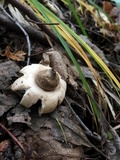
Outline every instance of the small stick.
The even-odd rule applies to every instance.
[[[87,125],[86,127],[85,125],[81,119],[80,118],[75,112],[72,108],[70,104],[67,99],[68,98],[65,98],[65,102],[68,107],[69,107],[73,114],[76,118],[80,124],[81,126],[84,130],[86,134],[90,137],[91,137],[99,142],[101,142],[101,137],[100,136],[96,136],[92,134],[92,132],[88,129]]]
[[[114,130],[118,130],[120,128],[120,124],[116,126],[115,125]]]
[[[7,0],[7,2],[8,2],[17,8],[30,18],[30,19],[35,21],[38,22],[42,22],[40,20],[31,9],[28,8],[30,7],[27,7],[21,3],[17,0]],[[61,45],[61,43],[57,36],[54,34],[55,33],[51,31],[46,25],[42,25],[38,24],[38,25],[41,29],[43,31],[53,40],[60,45]],[[80,59],[80,58],[79,54],[74,50],[76,49],[73,49],[68,43],[68,45],[76,58]],[[65,55],[69,58],[68,54]]]
[[[0,8],[4,14],[16,24],[21,30],[24,34],[25,35],[28,47],[28,55],[27,64],[28,66],[30,62],[31,52],[31,46],[29,36],[27,33],[17,20],[11,17],[6,11],[0,3]]]
[[[44,37],[43,32],[34,27],[30,25],[28,26],[27,24],[27,26],[24,24],[20,23],[20,24],[27,32],[30,38],[34,39],[35,41],[39,42],[43,45],[47,45],[48,47],[48,40],[47,42],[45,35]],[[19,29],[17,25],[14,25],[14,22],[9,19],[4,13],[1,13],[0,16],[0,26],[4,26],[5,29],[6,27],[6,29],[11,31],[11,30],[16,33],[16,32],[21,35],[21,32],[23,35],[23,32]]]
[[[65,98],[65,102],[73,113],[73,114],[79,122],[80,123],[82,128],[84,129],[86,134],[91,137],[100,142],[101,142],[101,137],[100,136],[98,137],[94,136],[90,130],[86,127],[82,121],[74,111],[71,106],[67,99],[68,98]],[[110,160],[110,158],[100,150],[91,143],[90,144],[91,146],[102,155],[108,159],[109,160]],[[89,143],[89,142],[88,141],[88,143]]]
[[[36,22],[38,21],[31,20],[28,18],[26,17],[28,16],[24,16],[25,20],[27,20],[29,22],[41,25],[59,25],[59,23],[43,23],[42,21],[40,22]]]
[[[6,127],[0,123],[0,127],[10,136],[13,140],[22,150],[26,156],[27,158],[27,154],[24,148],[20,142],[18,140]]]

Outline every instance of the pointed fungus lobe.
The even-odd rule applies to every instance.
[[[57,105],[61,104],[65,96],[67,84],[63,79],[62,80],[60,74],[50,67],[49,66],[45,66],[41,64],[34,64],[26,66],[25,66],[24,68],[20,70],[20,74],[21,72],[23,75],[23,76],[19,78],[12,84],[11,89],[14,91],[21,90],[25,90],[25,94],[24,94],[22,99],[20,102],[21,105],[28,108],[32,106],[33,104],[37,103],[38,100],[41,100],[41,105],[39,109],[39,115],[52,112],[57,106]]]

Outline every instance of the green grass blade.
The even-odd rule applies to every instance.
[[[87,34],[84,28],[84,27],[81,22],[80,18],[79,18],[77,13],[72,3],[71,4],[71,0],[67,0],[67,2],[76,20],[78,24],[79,25],[82,32],[86,37],[87,35]]]
[[[91,0],[88,0],[90,4],[91,4],[99,11],[103,12],[107,18],[108,18],[110,22],[112,22],[115,26],[117,31],[120,33],[120,30],[117,25],[115,25],[115,24],[110,16],[101,8],[97,5],[95,4],[96,3]]]
[[[90,104],[91,104],[95,114],[99,122],[99,114],[97,109],[96,104],[94,101],[94,99],[92,93],[88,84],[84,76],[84,75],[81,70],[78,63],[77,62],[70,49],[67,44],[63,38],[59,33],[55,27],[56,26],[51,26],[54,32],[55,32],[62,44],[65,49],[70,57],[72,61],[76,67],[82,80],[82,82],[88,95],[88,97]],[[40,13],[42,13],[45,18],[47,23],[51,23],[50,19],[48,18],[47,13],[50,14],[52,14],[53,17],[53,14],[45,7],[40,3],[38,1],[32,0],[27,0],[29,1],[33,4],[34,4],[36,8],[37,8]],[[62,20],[58,21],[61,25]],[[56,20],[56,15],[55,18]]]

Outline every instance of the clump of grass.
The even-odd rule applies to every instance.
[[[60,19],[44,6],[37,0],[27,0],[36,13],[37,16],[45,22],[48,23],[59,23],[59,25],[53,26],[49,26],[54,32],[61,42],[61,43],[65,49],[72,61],[76,67],[82,80],[85,90],[87,93],[89,102],[94,114],[97,119],[98,123],[99,121],[99,113],[97,108],[96,101],[92,93],[88,83],[84,76],[84,75],[81,70],[80,67],[77,62],[68,45],[68,44],[74,48],[77,53],[81,56],[88,66],[92,72],[94,76],[96,83],[98,94],[98,95],[101,94],[101,97],[105,94],[102,87],[100,78],[96,71],[93,67],[89,59],[86,54],[82,48],[82,47],[93,57],[96,62],[101,68],[112,83],[114,88],[120,88],[120,84],[116,77],[115,76],[110,70],[107,66],[97,54],[70,28]],[[78,17],[76,12],[70,1],[71,0],[66,0],[70,6],[71,9],[78,23],[82,29],[82,32],[86,35],[85,31],[83,26],[82,26],[80,21],[78,21]]]

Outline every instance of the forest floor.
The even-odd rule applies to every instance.
[[[115,114],[115,118],[113,117],[107,104],[102,101],[100,112],[102,121],[99,125],[95,123],[93,114],[89,104],[88,96],[83,86],[82,81],[78,74],[77,69],[75,68],[66,52],[63,48],[61,44],[55,41],[54,37],[50,37],[50,35],[44,34],[45,31],[39,29],[36,23],[34,27],[23,24],[22,26],[26,31],[30,38],[31,49],[31,53],[30,57],[27,54],[28,48],[26,37],[16,24],[1,9],[0,14],[0,160],[60,160],[102,160],[111,158],[113,160],[120,160],[120,141],[119,137],[120,133],[120,99],[116,96],[114,88],[110,84],[103,71],[87,52],[86,53],[95,69],[96,69],[107,89],[106,90],[107,94],[110,98],[110,101],[114,109]],[[62,15],[63,21],[87,43],[102,59],[118,79],[120,82],[120,31],[119,33],[120,25],[120,9],[116,7],[116,5],[111,2],[101,1],[96,1],[96,4],[104,9],[114,21],[119,29],[117,30],[113,24],[106,25],[102,32],[102,27],[97,24],[91,13],[84,8],[83,10],[83,14],[78,14],[81,18],[84,27],[89,38],[83,36],[81,31],[77,23],[68,6],[62,1],[56,1],[51,5],[56,5],[61,11],[58,16]],[[65,97],[62,103],[56,107],[56,109],[51,113],[39,115],[38,110],[40,110],[41,103],[41,99],[30,108],[26,108],[19,103],[24,95],[24,91],[13,91],[11,88],[12,83],[21,76],[20,69],[26,66],[29,58],[30,58],[30,65],[33,64],[37,64],[48,65],[58,72],[67,84],[67,89]],[[74,53],[75,57],[80,66],[82,71],[90,86],[93,94],[97,98],[97,91],[95,86],[93,83],[93,75],[81,57]],[[109,140],[107,139],[106,134],[108,130],[114,136]],[[3,8],[10,14],[9,8],[7,3]],[[46,25],[42,23],[42,28],[46,27]],[[74,5],[78,7],[77,1]],[[7,2],[13,4],[9,1]],[[28,20],[26,16],[26,21]]]

